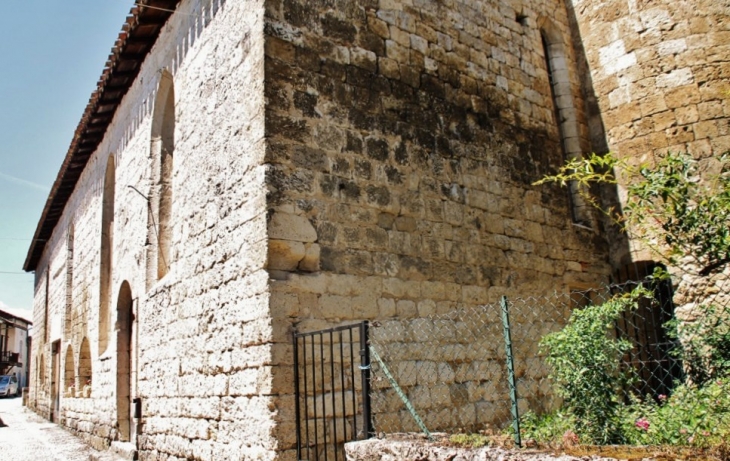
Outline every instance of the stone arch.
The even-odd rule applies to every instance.
[[[69,345],[66,352],[65,359],[64,368],[64,372],[63,389],[65,390],[72,386],[77,389],[78,383],[76,382],[75,371],[76,369],[74,361],[74,356],[73,347]]]
[[[563,37],[560,30],[552,20],[545,16],[540,16],[537,20],[537,25],[544,40],[546,40],[550,45],[555,46],[562,48],[564,47],[563,42]],[[563,51],[564,54],[564,48]]]
[[[157,243],[153,246],[154,252],[148,259],[148,278],[150,282],[158,280],[166,275],[172,262],[173,186],[175,138],[175,95],[173,78],[169,70],[162,70],[154,106],[151,133],[151,157],[153,164],[153,188],[151,192],[152,206],[152,217],[149,235],[150,241]]]
[[[92,377],[92,363],[91,352],[89,342],[87,337],[84,337],[81,343],[79,352],[78,367],[77,380],[79,388],[82,389],[85,385],[90,384]]]
[[[65,337],[70,339],[71,335],[73,322],[73,288],[74,242],[74,226],[72,223],[69,227],[67,237],[66,274],[66,287],[65,320]]]
[[[131,403],[131,388],[132,382],[131,378],[132,364],[132,336],[134,316],[133,311],[133,301],[131,288],[128,282],[124,281],[120,288],[117,303],[117,328],[116,332],[117,338],[117,380],[116,393],[117,421],[120,441],[130,441],[132,424]]]
[[[103,354],[107,348],[110,325],[110,289],[112,269],[113,238],[115,197],[115,163],[113,155],[109,155],[104,180],[104,184],[102,200],[100,261],[100,300],[98,330],[98,351],[99,355]]]
[[[572,93],[568,56],[562,33],[552,20],[541,15],[537,22],[540,32],[545,61],[545,66],[548,77],[555,121],[560,138],[563,158],[569,160],[582,158],[583,154],[580,139],[578,119],[578,115]],[[569,196],[571,207],[571,215],[574,223],[592,227],[592,221],[589,206],[581,195],[580,186],[574,182],[569,182]]]

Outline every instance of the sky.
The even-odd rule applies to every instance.
[[[112,47],[134,0],[38,0],[0,1],[3,8],[0,29],[0,308],[30,313],[33,302],[33,274],[22,271],[26,255],[51,187],[69,147],[73,134],[99,78]]]

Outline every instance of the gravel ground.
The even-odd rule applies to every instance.
[[[91,448],[78,438],[53,423],[43,419],[21,405],[21,398],[0,398],[0,418],[4,424],[0,429],[0,453],[4,453],[9,460],[16,461],[87,461],[91,459],[110,460],[114,459],[111,454],[101,453]]]

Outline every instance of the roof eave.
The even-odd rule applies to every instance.
[[[109,57],[101,76],[78,125],[67,153],[46,202],[22,269],[28,272],[35,271],[44,251],[46,243],[50,238],[63,213],[65,207],[91,155],[95,152],[114,116],[124,96],[134,82],[146,57],[156,42],[162,28],[179,4],[181,0],[138,0],[128,16]]]

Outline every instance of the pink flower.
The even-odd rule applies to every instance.
[[[650,425],[649,421],[645,418],[641,418],[636,421],[635,426],[640,429],[646,431],[649,429]]]
[[[659,394],[658,396],[658,400],[662,402],[666,401],[667,399],[667,395],[663,394]]]
[[[679,430],[680,434],[685,434],[687,433],[687,429],[683,428]]]
[[[690,436],[688,439],[688,443],[692,444],[694,440],[694,436]]]

